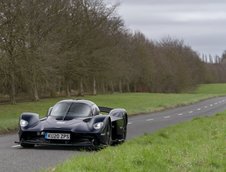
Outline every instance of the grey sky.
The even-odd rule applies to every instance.
[[[118,10],[119,15],[124,19],[126,26],[132,30],[138,30],[145,34],[149,38],[153,40],[159,40],[165,37],[169,36],[173,38],[182,39],[195,50],[200,53],[216,55],[220,56],[226,48],[226,0],[115,0],[121,3],[121,4]]]

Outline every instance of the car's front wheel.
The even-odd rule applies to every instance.
[[[106,143],[105,141],[106,145],[111,145],[112,143],[112,132],[110,124],[108,124],[106,128],[105,134],[106,138]]]

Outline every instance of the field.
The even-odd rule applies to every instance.
[[[194,93],[203,94],[221,94],[225,95],[226,93],[226,84],[204,84],[202,85],[201,85],[196,89]]]
[[[105,95],[91,96],[83,97],[84,99],[88,99],[93,101],[99,105],[113,107],[122,107],[126,109],[129,113],[129,115],[142,112],[149,112],[163,109],[168,107],[172,107],[176,106],[190,103],[198,101],[202,99],[206,99],[212,95],[196,94],[160,94],[138,93],[132,93],[130,94],[119,94]],[[0,105],[0,132],[5,133],[12,130],[15,130],[17,127],[19,115],[23,112],[35,112],[41,114],[39,115],[44,117],[49,107],[53,106],[57,101],[62,100],[58,98],[56,99],[49,99],[41,100],[38,102],[33,102],[19,103],[15,105]]]
[[[225,123],[226,119],[226,112],[213,117],[197,118],[189,122],[187,122],[161,130],[155,134],[147,135],[128,141],[124,144],[116,147],[110,147],[98,152],[91,153],[87,156],[85,155],[81,157],[75,157],[59,165],[55,168],[51,169],[51,171],[58,172],[64,171],[69,172],[75,171],[84,172],[95,171],[102,172],[109,171],[107,172],[122,171],[138,172],[165,171],[173,171],[178,172],[185,171],[222,172],[226,171],[226,134],[225,136],[226,127]]]
[[[129,115],[140,113],[145,113],[160,110],[167,108],[193,103],[207,98],[219,95],[226,94],[225,91],[226,84],[216,84],[211,86],[205,85],[201,85],[195,93],[185,94],[163,94],[141,93],[136,93],[114,94],[106,95],[90,96],[86,96],[81,98],[88,99],[94,101],[98,105],[102,106],[117,107],[121,107],[127,110]],[[19,103],[15,105],[0,105],[0,133],[5,133],[10,131],[14,131],[17,127],[19,115],[23,112],[35,112],[41,114],[39,115],[44,117],[49,107],[53,106],[57,102],[63,98],[56,98],[54,99],[44,99],[37,102],[29,102]],[[216,91],[211,91],[211,87],[214,90],[221,90],[217,92]],[[208,92],[212,93],[214,94],[208,94]]]

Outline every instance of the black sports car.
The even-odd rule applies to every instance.
[[[101,147],[105,145],[110,145],[114,143],[118,143],[122,142],[126,139],[127,127],[127,112],[123,109],[115,109],[104,107],[99,107],[94,103],[90,101],[86,100],[64,100],[57,103],[52,107],[49,108],[46,118],[39,119],[39,115],[35,113],[26,112],[22,113],[19,119],[19,143],[22,147],[34,147],[34,145],[46,145],[81,146],[88,146]]]

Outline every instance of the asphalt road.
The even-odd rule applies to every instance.
[[[79,156],[83,154],[89,154],[89,152],[80,151],[76,148],[54,147],[38,147],[31,149],[23,149],[18,145],[13,143],[18,139],[16,134],[0,136],[0,172],[24,172],[39,171],[40,169],[44,169],[54,167],[58,163],[70,158],[72,156]],[[177,108],[172,109],[161,112],[140,115],[138,116],[129,117],[128,130],[128,134],[127,138],[130,139],[144,134],[145,133],[151,133],[157,130],[183,121],[190,120],[195,117],[204,116],[208,116],[213,115],[219,112],[226,110],[226,97],[219,97],[203,101],[195,104]]]

